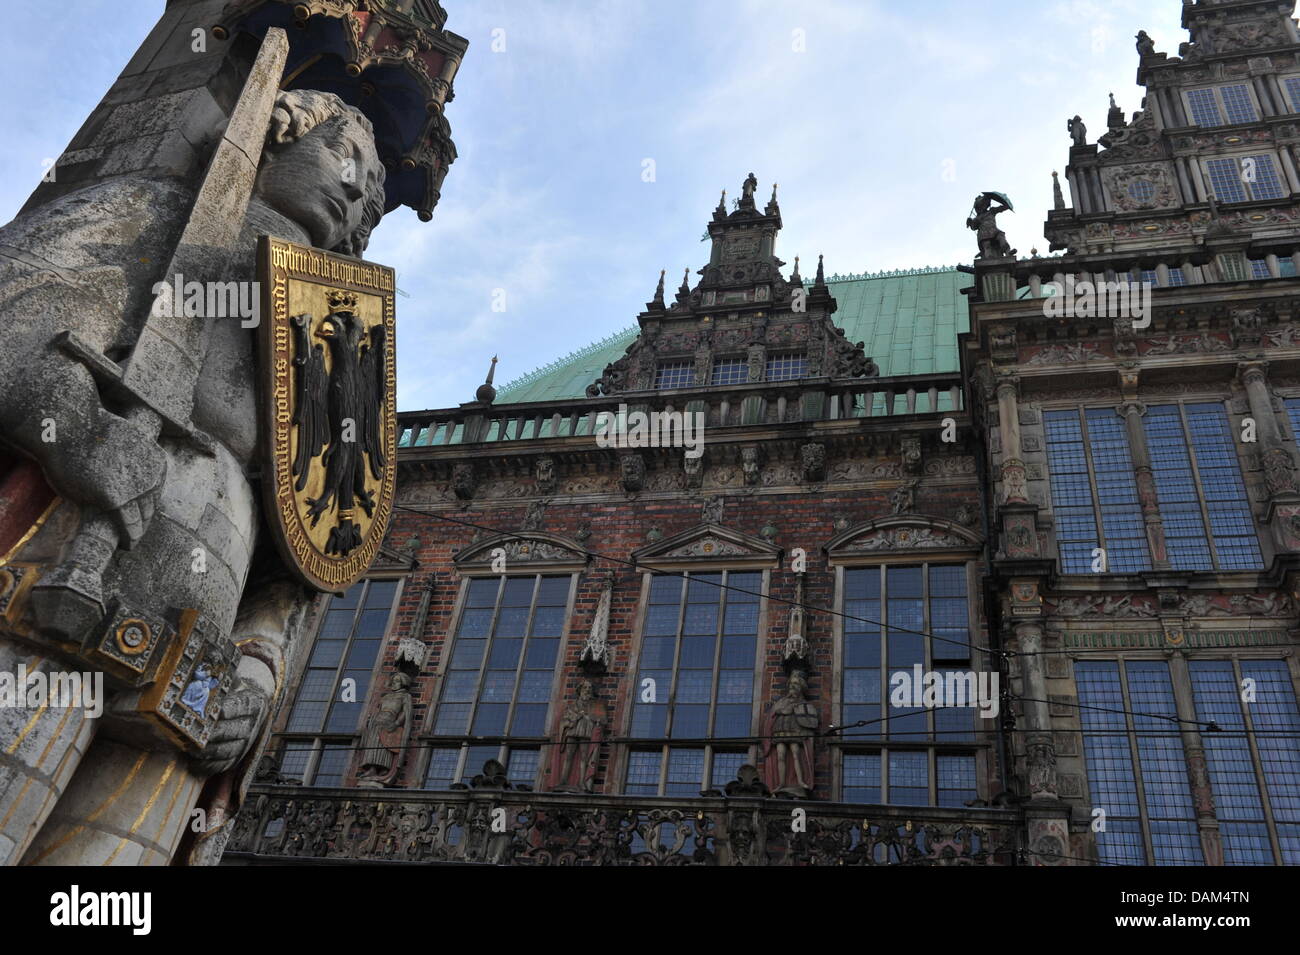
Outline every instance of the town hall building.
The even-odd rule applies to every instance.
[[[498,388],[491,370],[471,401],[453,408],[400,412],[397,500],[389,536],[366,580],[321,600],[261,768],[224,856],[225,864],[319,860],[631,865],[980,864],[1286,865],[1300,863],[1300,479],[1300,169],[1300,38],[1290,4],[1254,0],[1184,2],[1187,41],[1168,53],[1137,34],[1138,109],[1113,103],[1100,137],[1073,119],[1068,154],[1044,228],[1048,254],[1017,255],[996,226],[1007,197],[985,192],[971,215],[973,265],[875,274],[829,274],[830,263],[780,259],[778,193],[751,174],[706,217],[709,258],[682,277],[663,275],[631,328]]]

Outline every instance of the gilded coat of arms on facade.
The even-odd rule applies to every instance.
[[[259,243],[258,262],[263,301],[260,335],[262,437],[265,465],[262,481],[267,518],[285,560],[311,586],[334,593],[344,590],[369,568],[384,537],[391,514],[395,482],[397,429],[395,406],[395,275],[391,268],[264,236]]]

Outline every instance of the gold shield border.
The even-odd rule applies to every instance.
[[[397,438],[396,385],[395,271],[388,267],[263,235],[258,242],[258,271],[262,297],[262,319],[259,325],[261,436],[264,465],[262,477],[263,499],[269,525],[282,557],[303,581],[321,591],[342,592],[367,571],[377,554],[387,530],[395,494]],[[288,283],[290,278],[382,297],[387,339],[384,374],[386,394],[383,431],[387,462],[377,500],[375,517],[361,546],[344,558],[327,556],[312,544],[297,507],[293,490],[291,443],[293,396],[292,336],[288,323]]]

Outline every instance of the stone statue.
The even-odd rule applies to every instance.
[[[757,186],[757,180],[754,173],[750,172],[742,186],[742,193],[741,202],[744,204],[752,204],[754,200],[754,196]]]
[[[552,758],[550,791],[589,792],[593,790],[600,744],[606,722],[604,706],[595,696],[592,683],[584,679],[579,685],[577,699],[566,707],[561,723],[559,743]]]
[[[183,752],[133,713],[139,691],[111,682],[107,713],[97,719],[78,709],[72,722],[51,710],[31,725],[28,745],[0,768],[0,863],[69,864],[110,857],[157,864],[170,862],[206,778],[221,775],[207,791],[222,794],[190,859],[215,862],[225,836],[201,848],[225,812],[235,812],[265,737],[268,712],[283,689],[282,671],[313,594],[289,579],[263,533],[260,492],[252,478],[258,464],[254,330],[237,319],[193,317],[155,324],[156,284],[172,282],[171,268],[250,285],[255,277],[255,244],[259,234],[357,255],[384,212],[384,174],[368,119],[332,94],[307,90],[277,92],[287,51],[284,31],[271,30],[222,135],[223,116],[196,113],[183,119],[190,147],[217,151],[204,176],[169,174],[149,166],[124,174],[91,176],[87,185],[35,201],[0,231],[0,311],[10,316],[0,357],[0,438],[22,458],[0,451],[0,472],[35,474],[30,486],[47,482],[57,499],[43,524],[13,559],[42,569],[20,621],[0,627],[0,669],[12,671],[19,661],[76,671],[104,669],[78,649],[99,644],[105,613],[163,622],[184,608],[207,639],[237,648],[231,686],[203,750]],[[145,845],[93,825],[111,796],[113,819],[141,818],[160,796],[175,802],[174,823]],[[194,675],[182,700],[206,708],[218,670]],[[159,116],[158,128],[179,139],[180,118]],[[42,423],[57,427],[57,441],[42,440]],[[48,781],[50,766],[59,766],[65,785]],[[0,715],[0,738],[10,735],[9,713]],[[163,347],[169,328],[184,341]],[[353,163],[348,175],[339,174],[342,155]]]
[[[1140,30],[1136,36],[1136,48],[1141,58],[1155,54],[1154,46],[1154,42],[1145,30]]]
[[[976,232],[980,250],[979,258],[1001,258],[1015,255],[1016,250],[1009,247],[1005,234],[996,224],[996,218],[1000,213],[1011,210],[1011,206],[993,193],[983,192],[974,202],[972,214],[968,218],[966,226]]]
[[[1076,114],[1075,116],[1067,121],[1067,129],[1070,134],[1073,146],[1085,146],[1087,131],[1086,126],[1080,116]]]
[[[723,523],[725,500],[721,495],[715,495],[703,503],[701,510],[701,522],[708,524],[715,524],[719,525]]]
[[[389,691],[382,697],[377,710],[371,715],[362,735],[358,785],[367,788],[381,788],[392,785],[400,769],[402,756],[408,742],[412,720],[412,696],[410,690],[412,679],[408,674],[398,671],[391,674],[389,682]]]
[[[813,769],[813,741],[820,722],[816,706],[805,698],[807,680],[803,670],[794,670],[788,679],[785,695],[775,701],[765,719],[763,731],[765,764],[764,775],[767,786],[775,794],[804,798],[811,794],[814,782]]]

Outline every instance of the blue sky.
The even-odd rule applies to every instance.
[[[1014,247],[1047,252],[1041,226],[1051,202],[1051,170],[1064,168],[1069,142],[1065,119],[1079,112],[1093,142],[1104,129],[1109,90],[1129,113],[1140,105],[1133,34],[1144,28],[1172,56],[1183,39],[1179,0],[1004,0],[995,4],[885,0],[445,0],[450,28],[471,41],[447,113],[459,151],[430,224],[401,208],[376,230],[366,257],[398,269],[399,408],[450,407],[471,399],[494,353],[499,356],[498,385],[634,322],[664,267],[673,286],[708,259],[700,236],[723,187],[734,197],[748,171],[757,174],[763,199],[776,180],[785,224],[777,253],[810,274],[820,252],[830,273],[969,263],[976,248],[964,221],[974,195],[987,188],[1008,192],[1018,212],[1000,217]],[[60,153],[163,11],[163,0],[21,1],[24,30],[0,34],[0,221],[11,218],[40,178],[42,160]],[[493,52],[493,30],[504,31],[504,50]],[[492,310],[496,289],[504,290],[505,311]],[[654,160],[654,182],[642,179],[646,159]]]

